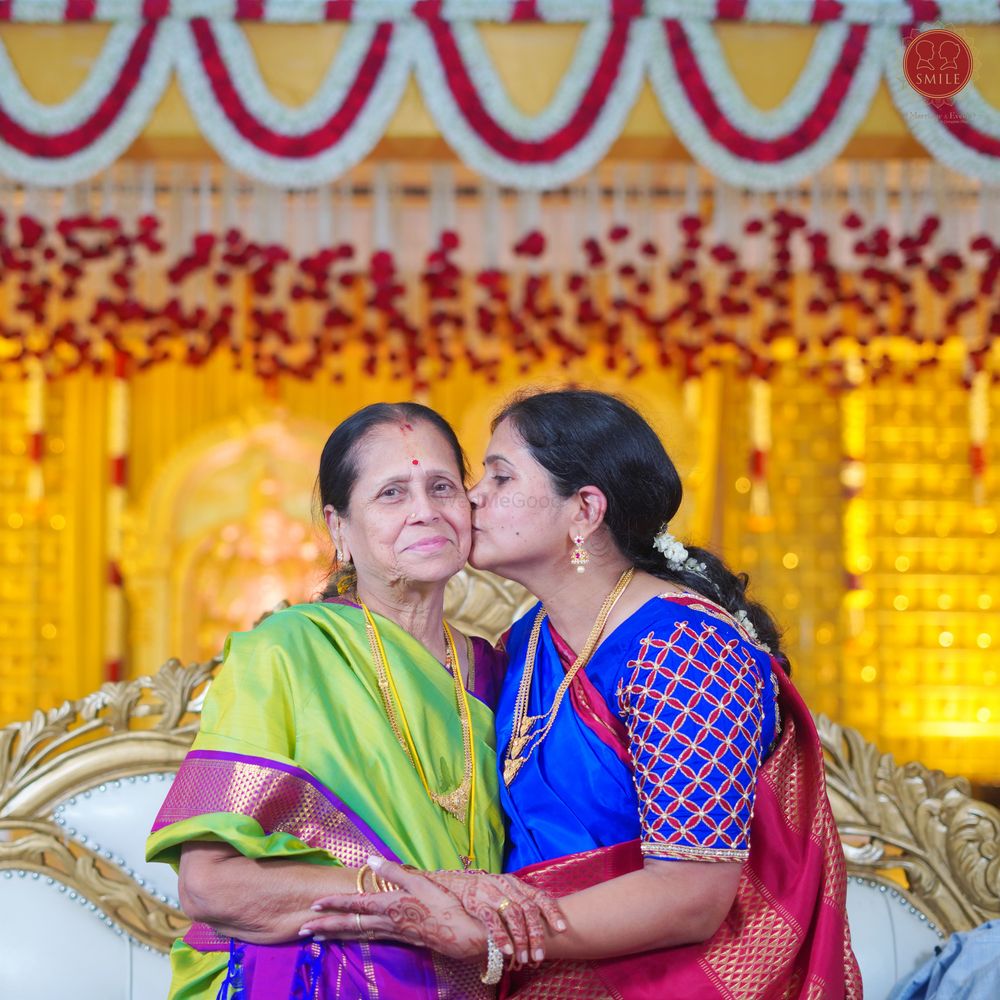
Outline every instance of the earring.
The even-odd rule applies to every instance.
[[[584,573],[586,565],[589,559],[589,552],[583,547],[584,539],[582,535],[578,535],[573,538],[575,547],[572,552],[570,560],[571,566],[575,566],[578,573]]]
[[[340,596],[347,594],[356,589],[357,585],[357,574],[352,562],[348,562],[338,575],[336,586],[337,591]]]

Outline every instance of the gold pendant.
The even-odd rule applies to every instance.
[[[511,757],[520,757],[525,747],[529,740],[530,736],[519,736],[511,739],[509,746],[508,755]]]
[[[508,758],[520,758],[524,753],[525,748],[535,735],[535,726],[541,717],[537,716],[525,716],[520,722],[518,735],[512,735],[509,743]]]
[[[519,771],[524,762],[523,758],[509,756],[505,762],[503,774],[505,784],[509,786]]]
[[[463,824],[466,820],[469,801],[469,787],[464,787],[464,785],[456,788],[450,792],[442,794],[430,793],[433,801]]]
[[[536,716],[526,715],[521,719],[520,730],[520,737],[527,737],[535,727],[537,723],[543,720],[544,716]]]

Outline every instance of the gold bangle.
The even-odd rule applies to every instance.
[[[370,872],[372,872],[372,870],[368,864],[364,864],[358,871],[356,884],[358,893],[361,894],[365,893],[364,882],[365,875]]]

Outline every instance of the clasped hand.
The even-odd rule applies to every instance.
[[[384,892],[329,895],[318,900],[311,907],[317,914],[298,933],[318,939],[376,939],[400,941],[427,948],[456,959],[470,960],[484,956],[487,946],[487,935],[519,964],[538,963],[545,958],[546,927],[556,934],[567,927],[559,903],[546,892],[508,875],[455,871],[421,872],[378,858],[370,858],[368,863],[378,875],[399,888]]]

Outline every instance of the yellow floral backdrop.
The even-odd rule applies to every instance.
[[[508,392],[526,383],[543,384],[569,379],[624,393],[644,410],[675,456],[689,488],[676,533],[716,547],[736,567],[749,571],[754,589],[784,625],[796,681],[813,709],[859,729],[886,750],[990,783],[1000,778],[1000,695],[994,646],[1000,642],[995,602],[1000,564],[996,509],[1000,477],[988,467],[982,497],[975,497],[968,459],[968,395],[954,369],[929,370],[913,383],[890,379],[835,395],[788,364],[776,374],[770,395],[773,443],[768,474],[770,509],[764,517],[751,511],[749,383],[723,368],[685,387],[673,371],[650,371],[631,381],[609,377],[597,358],[583,358],[567,370],[541,364],[522,374],[512,362],[494,386],[458,370],[421,397],[455,423],[476,470],[487,438],[489,417]],[[199,369],[168,362],[135,376],[130,387],[130,475],[121,542],[126,601],[126,670],[129,675],[152,672],[169,656],[201,660],[219,650],[229,629],[245,627],[280,598],[307,599],[321,582],[330,552],[310,510],[319,451],[331,427],[362,404],[405,396],[405,387],[383,375],[339,384],[281,379],[265,384],[218,356]],[[53,382],[46,395],[45,497],[26,503],[29,464],[23,430],[28,391],[23,381],[0,382],[0,724],[100,686],[105,649],[107,428],[110,378],[81,373]],[[860,436],[865,457],[863,488],[846,490],[844,454],[854,454]],[[850,586],[844,567],[860,569],[864,586]],[[1000,454],[995,427],[987,450]]]

